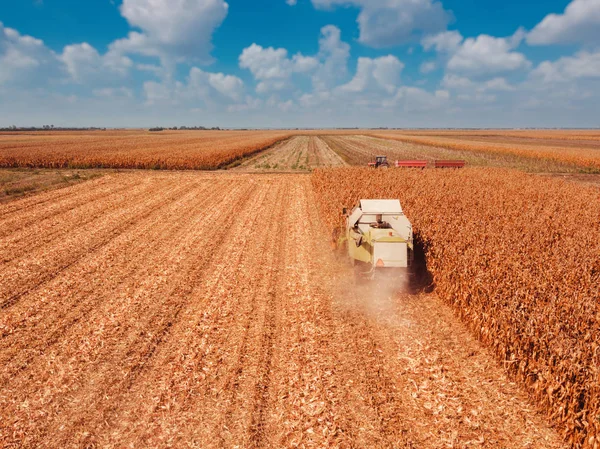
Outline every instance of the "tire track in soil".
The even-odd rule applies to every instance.
[[[91,187],[83,193],[77,188],[79,184],[60,189],[47,191],[16,201],[0,204],[0,238],[4,238],[14,232],[28,227],[41,221],[56,217],[67,211],[75,209],[92,201],[99,200],[109,195],[125,192],[131,187],[128,183],[122,183],[123,178],[114,176],[107,176],[108,180],[103,178],[86,181],[85,185]],[[40,196],[47,197],[42,201],[38,201]]]
[[[13,216],[23,216],[24,211],[33,208],[37,210],[33,212],[27,212],[24,216],[27,216],[27,213],[39,213],[43,211],[42,207],[51,202],[48,208],[53,208],[59,203],[66,201],[71,201],[75,198],[81,198],[81,192],[70,188],[75,186],[71,186],[64,188],[41,192],[35,195],[23,198],[17,201],[11,201],[0,205],[2,211],[0,221]],[[118,188],[119,184],[113,175],[106,175],[102,177],[85,181],[86,185],[102,185],[110,189]]]
[[[175,300],[165,302],[141,327],[145,329],[152,329],[152,335],[148,342],[142,338],[130,343],[124,359],[128,360],[127,375],[123,380],[103,381],[105,387],[96,392],[82,391],[79,395],[100,405],[104,396],[111,396],[110,404],[102,408],[98,407],[91,412],[86,408],[82,409],[79,414],[81,421],[85,422],[88,429],[97,429],[103,426],[119,408],[121,392],[127,392],[151,366],[151,360],[162,345],[172,337],[173,330],[182,312],[187,306],[190,286],[195,284],[202,273],[202,267],[211,262],[212,255],[208,254],[202,265],[194,258],[185,258],[182,264],[177,266],[176,274],[164,286],[168,289],[162,295]],[[235,217],[234,211],[240,208],[240,204],[245,205],[254,192],[246,186],[237,186],[231,190],[223,189],[227,194],[221,199],[219,208],[213,208],[208,214],[200,213],[181,230],[177,234],[192,234],[191,240],[185,244],[187,251],[194,251],[194,246],[201,240],[203,235],[190,233],[195,229],[202,228],[219,220],[222,225],[214,236],[217,243],[221,245],[225,234],[231,232],[230,225]],[[97,430],[81,441],[82,444],[95,444],[93,436]],[[173,252],[178,253],[181,248],[175,248]]]
[[[265,199],[267,191],[263,189],[259,205],[255,204],[248,208],[248,212],[254,215],[250,218],[241,216],[232,230],[230,241],[222,246],[222,254],[215,255],[215,260],[223,260],[229,254],[231,263],[227,265],[217,265],[215,273],[210,267],[206,276],[210,281],[201,300],[213,298],[213,303],[206,304],[208,310],[203,307],[204,300],[191,310],[187,311],[187,315],[193,317],[194,310],[202,311],[200,321],[195,324],[183,316],[182,322],[190,323],[190,329],[205,327],[207,332],[216,332],[214,346],[219,347],[227,345],[233,347],[242,347],[231,340],[237,336],[235,330],[239,325],[236,319],[244,315],[242,310],[233,311],[233,307],[240,304],[234,301],[214,302],[218,297],[227,298],[223,292],[230,286],[226,285],[232,282],[232,274],[236,272],[236,267],[241,266],[245,263],[253,263],[257,261],[248,258],[254,248],[253,241],[247,237],[257,238],[252,226],[260,216],[258,212],[265,213],[263,206],[273,205],[273,192]],[[197,366],[204,366],[203,371],[211,364],[206,354],[195,352],[199,342],[193,340],[196,335],[187,333],[187,338],[178,341],[179,345],[169,350],[165,348],[155,361],[157,366],[170,366],[174,363],[164,359],[164,357],[173,357],[173,353],[180,352],[187,363]],[[170,402],[169,396],[187,382],[188,378],[178,379],[177,375],[158,381],[154,380],[151,384],[163,384],[162,391],[148,395],[161,397],[152,411],[153,414]],[[202,422],[204,427],[209,427],[216,430],[219,426],[210,424],[211,416],[217,414],[217,408],[226,401],[221,401],[208,409],[211,415],[200,418],[205,412],[201,410],[191,411],[187,410],[188,406],[199,406],[185,401],[178,410],[177,417],[190,413]],[[214,380],[209,383],[210,376],[206,376],[206,382],[202,382],[205,395],[209,395],[211,391],[223,391],[232,386],[231,378],[225,380],[225,387],[217,385],[223,376],[216,373]],[[141,438],[143,446],[153,445],[147,440],[152,431],[145,431],[142,436],[134,437],[134,440]],[[244,286],[245,280],[235,280],[232,287]],[[231,329],[227,336],[220,337],[217,331]],[[214,354],[220,363],[225,363],[223,357],[228,354]],[[223,375],[235,371],[235,365],[231,368],[223,369]],[[203,349],[207,336],[201,339],[199,349]],[[264,236],[268,237],[270,233],[262,233],[257,235],[264,241]],[[255,314],[250,312],[248,319],[254,318]],[[261,254],[264,248],[260,247],[256,251]],[[137,412],[127,413],[137,417]],[[236,361],[244,358],[241,354]],[[186,332],[185,329],[175,333]],[[213,383],[217,383],[213,387],[209,387]],[[248,247],[251,251],[245,251]]]
[[[272,275],[264,279],[260,288],[256,288],[250,300],[248,310],[244,311],[245,317],[243,327],[241,341],[238,347],[236,360],[233,366],[226,371],[232,373],[228,378],[223,389],[227,395],[223,402],[228,405],[223,414],[222,423],[217,426],[227,430],[219,435],[219,447],[226,447],[232,443],[232,428],[234,430],[239,419],[235,414],[246,402],[240,392],[240,385],[245,367],[252,358],[260,360],[265,358],[263,349],[259,355],[253,357],[251,351],[251,340],[253,335],[261,336],[261,330],[256,331],[257,315],[262,316],[266,324],[260,325],[261,329],[267,328],[267,332],[271,332],[274,320],[274,302],[273,290],[276,286],[276,280]],[[280,252],[267,252],[268,239],[263,239],[259,244],[261,245],[260,252],[265,255],[259,263],[264,266],[270,267],[275,266],[281,266],[281,260],[273,261],[273,257]],[[280,224],[284,214],[280,212],[276,220],[272,220],[265,231],[265,236],[278,235],[278,230],[276,226]],[[250,422],[251,435],[255,435],[262,424],[262,419],[257,422]],[[259,380],[255,387],[254,405],[261,389]],[[259,300],[263,297],[268,297],[266,307],[260,307]],[[282,198],[279,192],[277,197],[273,200],[273,204],[280,204]],[[263,334],[263,341],[260,348],[265,348],[265,334]],[[275,247],[279,248],[281,238]],[[264,374],[261,379],[264,385]],[[268,350],[272,352],[272,345]]]
[[[107,201],[111,201],[113,212],[116,213],[123,208],[127,208],[130,203],[146,196],[152,185],[145,185],[143,190],[136,190],[137,185],[125,184],[121,189],[87,198],[74,206],[70,205],[66,208],[51,214],[38,217],[31,223],[26,223],[22,225],[17,224],[17,228],[0,237],[4,239],[5,245],[0,250],[0,263],[6,264],[18,259],[32,251],[45,246],[60,239],[67,239],[70,233],[87,225],[92,225],[95,220],[107,215],[103,205]]]
[[[234,188],[231,193],[230,196],[239,196],[236,192]],[[219,196],[215,196],[217,197],[209,197],[214,200],[216,206],[216,202],[220,199]],[[172,235],[167,234],[166,236],[167,242],[171,237],[172,239]],[[209,220],[212,218],[214,218],[214,216],[207,215],[209,216],[205,218]],[[221,191],[225,192],[228,190],[224,189]],[[67,334],[64,338],[69,338]],[[138,268],[139,266],[140,265],[138,261]],[[148,327],[152,328],[152,325]],[[192,225],[193,227],[193,222]],[[189,230],[189,225],[188,228]]]
[[[65,316],[52,316],[53,310],[47,310],[52,303],[51,298],[46,298],[44,294],[52,294],[55,300],[65,300],[64,295],[59,295],[56,289],[61,288],[69,292],[78,293],[93,292],[93,289],[86,288],[86,279],[95,270],[105,270],[110,267],[90,264],[88,256],[87,264],[73,265],[74,270],[80,268],[78,272],[74,273],[67,281],[55,286],[50,285],[46,286],[45,290],[33,297],[19,310],[11,308],[10,326],[4,321],[4,332],[0,335],[4,338],[8,335],[13,336],[18,339],[23,339],[23,335],[18,334],[18,329],[27,321],[30,325],[34,316],[52,317],[54,322],[61,323]],[[119,244],[140,255],[147,253],[151,248],[144,244],[144,237],[152,223],[142,220],[129,230],[129,233],[123,232],[117,236],[98,252],[104,253],[104,264],[108,260],[113,264],[111,268],[115,268],[114,263],[120,260],[131,265],[131,259]],[[73,300],[76,312],[85,312],[85,309],[79,310],[85,302]],[[206,184],[200,193],[207,191],[212,187]],[[93,282],[97,288],[100,283],[97,279]],[[120,258],[115,261],[115,257]]]
[[[157,214],[164,208],[169,207],[171,202],[179,197],[189,186],[170,185],[170,189],[163,192],[163,198],[157,197],[147,197],[133,208],[126,207],[113,213],[106,213],[99,222],[93,223],[93,229],[78,229],[74,232],[59,246],[48,251],[43,247],[29,256],[26,262],[4,265],[0,278],[1,283],[0,296],[3,300],[0,304],[0,309],[5,309],[14,305],[25,295],[39,288],[85,259],[88,254],[97,251],[109,243],[116,237],[140,221]],[[88,234],[100,234],[96,241],[92,240],[87,246],[81,244],[81,240],[87,240]],[[74,251],[64,251],[64,246],[70,246]],[[130,214],[126,220],[122,222],[122,217]]]
[[[285,255],[283,251],[288,230],[295,224],[290,222],[289,209],[287,199],[289,195],[289,183],[285,189],[280,189],[280,196],[276,202],[280,207],[276,222],[279,226],[274,230],[277,240],[272,249],[275,255],[272,265],[276,271],[269,286],[267,299],[265,302],[264,323],[261,331],[262,335],[259,352],[258,363],[259,368],[256,378],[250,424],[249,447],[264,448],[266,435],[265,430],[266,410],[271,384],[271,375],[273,356],[275,349],[274,344],[281,330],[279,326],[280,298],[282,296],[279,287],[279,273],[285,266]]]
[[[8,353],[9,357],[4,366],[6,370],[9,366],[18,364],[18,370],[23,370],[29,363],[34,356],[38,347],[46,350],[50,347],[66,337],[66,331],[77,323],[84,317],[88,318],[93,306],[98,306],[100,298],[96,298],[94,302],[89,302],[85,296],[81,298],[74,297],[72,301],[77,305],[68,310],[67,315],[53,316],[52,311],[36,310],[38,316],[43,315],[44,319],[53,318],[53,325],[46,327],[45,334],[36,333],[32,342],[27,334],[19,331],[24,323],[31,322],[32,316],[31,311],[27,311],[19,320],[14,319],[16,313],[12,313],[11,328],[2,333],[2,342],[12,348],[14,354]],[[143,238],[151,231],[147,221],[141,220],[136,227],[130,230],[132,238],[126,240],[126,244],[134,244],[129,250],[134,250],[136,242],[143,242]],[[86,281],[87,274],[83,272],[78,274],[75,285],[59,285],[58,289],[67,287],[70,291],[78,292],[84,290],[82,286]],[[173,236],[178,227],[172,226],[160,233],[162,241],[168,242]],[[165,207],[171,208],[178,206],[182,208],[187,206],[186,201],[189,198],[185,195],[172,203],[166,203]],[[113,252],[121,252],[124,260],[131,265],[127,252],[117,245]],[[144,255],[153,250],[152,246],[138,253],[138,257]],[[110,245],[118,244],[120,236],[110,242]],[[22,360],[24,353],[31,353],[26,360]],[[60,295],[57,299],[64,299],[64,295]],[[94,254],[87,254],[88,259]],[[206,191],[211,187],[206,186]],[[126,275],[132,275],[128,271]],[[200,193],[205,192],[204,188]]]

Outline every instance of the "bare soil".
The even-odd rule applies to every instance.
[[[389,288],[354,283],[344,262],[333,257],[318,213],[309,176],[186,172],[133,172],[107,175],[99,179],[0,205],[0,446],[7,448],[155,447],[242,448],[296,447],[461,448],[562,448],[557,435],[518,388],[435,294],[409,294]]]

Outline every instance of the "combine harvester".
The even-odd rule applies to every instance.
[[[415,168],[424,169],[429,167],[436,168],[464,168],[467,163],[463,160],[435,160],[431,162],[427,160],[396,160],[394,164],[396,168]],[[368,163],[368,167],[379,168],[390,168],[390,165],[387,159],[387,156],[377,156],[375,162]]]
[[[346,219],[344,233],[339,239],[339,230],[334,238],[336,245],[345,243],[350,261],[355,268],[355,273],[363,278],[372,279],[383,276],[387,278],[391,277],[406,278],[410,277],[414,258],[414,246],[412,226],[408,218],[404,215],[399,199],[363,199],[349,212],[346,208],[342,211]],[[397,160],[394,165],[399,168],[462,168],[466,165],[464,160],[436,160],[432,162],[425,160]],[[375,161],[368,165],[374,168],[391,168],[386,156],[377,156]]]
[[[358,204],[349,214],[345,208],[343,212],[346,217],[345,235],[341,238],[345,242],[350,260],[355,269],[356,273],[367,279],[374,279],[377,275],[396,276],[400,277],[408,274],[414,258],[413,232],[411,223],[404,214],[399,200],[392,200],[362,199]]]

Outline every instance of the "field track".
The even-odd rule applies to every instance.
[[[338,447],[415,448],[466,447],[561,448],[558,437],[518,389],[435,295],[380,292],[369,286],[354,286],[342,262],[333,258],[318,214],[309,177],[220,173],[134,172],[117,174],[0,205],[0,447],[195,447],[199,448]]]
[[[238,170],[245,171],[309,171],[316,168],[342,166],[346,164],[339,155],[332,151],[328,145],[318,136],[296,136],[275,145],[271,148],[245,161],[237,167]]]

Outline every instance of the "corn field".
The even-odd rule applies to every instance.
[[[435,135],[419,132],[408,134],[401,132],[388,131],[384,132],[370,132],[364,133],[370,136],[432,147],[441,147],[449,150],[468,151],[476,153],[508,155],[529,158],[535,160],[549,160],[557,163],[571,165],[595,172],[600,171],[600,139],[597,133],[585,132],[581,134],[561,133],[534,133],[520,134],[500,131],[493,135],[481,134],[477,132],[450,133],[439,133]]]
[[[89,132],[90,133],[72,132],[41,133],[32,135],[20,134],[0,134],[0,167],[73,168],[171,169],[218,169],[262,150],[290,136],[289,132],[261,131],[257,132],[241,131],[181,131],[165,132],[158,134],[139,130],[135,131]]]
[[[522,383],[540,406],[546,411],[571,446],[576,448],[597,449],[600,444],[600,191],[596,188],[536,177],[505,169],[474,168],[457,171],[411,171],[389,170],[376,171],[362,168],[344,168],[336,170],[320,169],[313,173],[312,180],[324,220],[330,228],[341,225],[341,208],[351,206],[360,198],[399,198],[424,247],[428,269],[432,274],[438,295],[453,307],[480,340],[490,347],[509,373]]]

